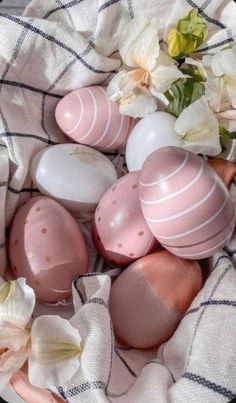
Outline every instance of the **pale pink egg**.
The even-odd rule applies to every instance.
[[[146,221],[151,231],[166,249],[179,256],[190,259],[201,259],[211,256],[218,250],[223,247],[231,236],[234,228],[234,209],[228,191],[223,182],[213,169],[209,167],[203,159],[181,148],[173,147],[166,147],[152,153],[145,162],[141,173],[139,191],[142,210]]]
[[[125,344],[137,348],[148,348],[160,345],[172,336],[181,319],[191,304],[194,298],[200,290],[202,286],[203,280],[201,269],[199,265],[196,261],[188,261],[175,256],[166,251],[161,251],[144,257],[136,261],[120,274],[114,283],[111,289],[110,308],[111,317],[116,336]]]
[[[93,232],[93,236],[94,242],[100,254],[114,265],[126,265],[135,260],[149,253],[157,244],[154,237],[148,227],[144,219],[141,209],[139,199],[138,187],[139,171],[128,174],[120,178],[105,194],[102,198],[96,210]]]
[[[56,120],[61,129],[73,140],[82,144],[88,145],[105,152],[115,151],[127,142],[127,138],[134,126],[134,121],[131,117],[121,115],[119,111],[119,107],[117,103],[111,101],[107,98],[105,89],[100,86],[92,86],[90,87],[82,88],[72,92],[65,96],[58,104],[56,110]]]
[[[76,222],[67,210],[58,203],[50,198],[39,196],[31,199],[17,211],[12,223],[9,248],[11,265],[14,273],[17,277],[25,277],[28,285],[34,289],[37,299],[43,302],[55,302],[67,298],[71,295],[72,280],[77,276],[86,272],[88,268],[88,257],[86,245],[81,231]]]

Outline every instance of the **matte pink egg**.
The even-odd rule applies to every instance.
[[[131,131],[134,125],[134,121],[131,117],[121,115],[119,111],[119,107],[117,103],[111,101],[107,98],[105,89],[100,86],[93,86],[82,88],[72,92],[65,96],[58,104],[56,110],[56,120],[61,129],[73,140],[82,144],[88,145],[105,152],[108,152],[116,150],[126,143],[127,138]]]
[[[17,277],[26,277],[28,285],[34,289],[36,296],[40,301],[53,303],[66,298],[70,297],[71,293],[72,280],[77,276],[88,271],[88,257],[86,245],[81,231],[76,222],[67,210],[55,201],[49,198],[39,196],[31,199],[17,211],[12,223],[9,248],[10,252],[10,259],[13,271]]]
[[[116,336],[126,345],[136,348],[148,348],[158,346],[170,338],[173,334],[184,314],[191,304],[194,298],[200,290],[202,286],[203,280],[201,269],[199,265],[196,261],[188,261],[175,256],[166,251],[160,251],[142,258],[138,260],[121,273],[119,277],[115,280],[111,289],[110,308],[111,317]]]
[[[138,189],[139,171],[135,171],[122,177],[105,193],[96,209],[93,232],[93,238],[97,249],[104,258],[115,265],[126,265],[135,260],[149,253],[157,243],[145,221],[140,206]]]
[[[173,147],[166,147],[152,153],[145,162],[140,177],[139,191],[142,210],[150,230],[166,249],[179,256],[190,259],[201,259],[211,256],[218,250],[224,246],[231,236],[234,228],[234,209],[227,189],[222,180],[210,166],[201,158],[181,148]]]

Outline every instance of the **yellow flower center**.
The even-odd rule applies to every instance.
[[[147,70],[141,69],[137,69],[132,72],[131,77],[137,84],[139,86],[142,88],[148,88],[150,85],[150,74]]]
[[[210,131],[209,127],[205,126],[200,126],[196,128],[190,129],[183,137],[184,140],[191,141],[197,141],[209,135]]]
[[[12,295],[14,291],[14,283],[11,281],[9,281],[5,283],[0,290],[0,304],[5,303]]]

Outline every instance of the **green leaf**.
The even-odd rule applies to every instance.
[[[225,137],[223,138],[236,139],[236,131],[230,132],[225,128],[221,125],[219,125],[219,130],[220,136]]]
[[[188,67],[181,67],[180,69],[183,74],[187,76],[190,76],[194,78],[196,82],[206,82],[207,80],[207,78],[201,74],[198,68],[192,67],[186,68]]]

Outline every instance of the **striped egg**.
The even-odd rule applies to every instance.
[[[119,111],[119,107],[117,103],[111,101],[107,98],[105,89],[100,86],[90,86],[92,87],[82,88],[72,92],[65,96],[58,104],[56,110],[56,120],[61,129],[73,140],[82,144],[88,145],[104,152],[108,152],[116,150],[126,143],[127,138],[134,125],[134,121],[131,117],[121,115]]]
[[[203,159],[181,148],[173,147],[165,147],[152,153],[145,162],[140,176],[139,187],[141,206],[146,222],[154,235],[165,248],[174,254],[187,259],[201,259],[211,256],[218,250],[223,247],[231,236],[234,228],[234,209],[227,189],[221,179],[211,167],[207,165]]]

